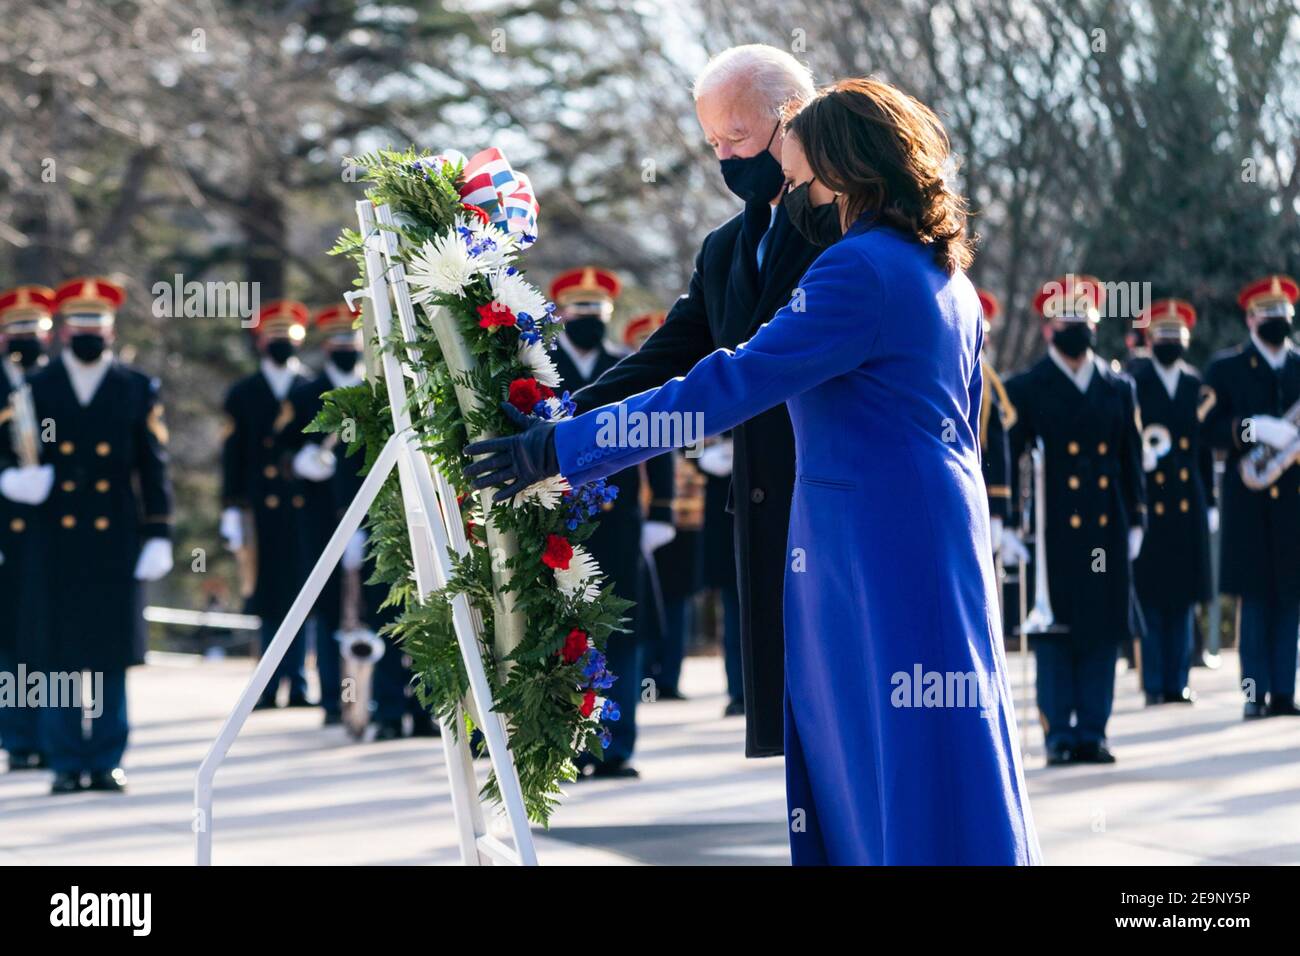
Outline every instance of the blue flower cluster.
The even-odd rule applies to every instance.
[[[613,502],[619,493],[618,487],[607,483],[606,479],[598,479],[564,493],[566,508],[566,528],[571,531],[575,530],[584,522],[598,515],[601,511],[603,505]],[[568,393],[564,392],[563,401],[568,399]]]
[[[484,253],[496,250],[497,244],[495,240],[489,236],[485,235],[476,240],[472,229],[466,226],[458,227],[458,232],[465,244],[469,255],[478,256]]]
[[[593,648],[588,651],[583,660],[583,668],[582,672],[587,681],[587,686],[593,690],[609,690],[618,678],[607,670],[607,660],[605,655]]]

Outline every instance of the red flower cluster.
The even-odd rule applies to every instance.
[[[486,210],[476,205],[468,203],[462,203],[462,207],[470,214],[477,218],[481,224],[486,225],[490,222],[490,217]]]
[[[541,384],[534,378],[521,378],[514,380],[510,383],[508,397],[509,403],[524,414],[531,414],[538,402],[554,397],[553,389]]]
[[[480,318],[478,325],[482,328],[505,327],[513,327],[517,321],[513,312],[503,304],[495,301],[476,307]]]
[[[573,547],[566,538],[551,533],[547,538],[546,545],[542,557],[542,563],[553,569],[567,569],[573,556]]]
[[[579,711],[583,717],[589,717],[593,711],[595,706],[596,696],[595,692],[589,690],[584,695],[583,702]]]
[[[573,664],[582,658],[588,649],[588,636],[586,632],[575,628],[567,635],[563,648],[558,652],[566,664]]]

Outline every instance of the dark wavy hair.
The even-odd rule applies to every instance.
[[[921,102],[888,83],[871,78],[851,78],[825,87],[785,122],[785,129],[801,143],[815,177],[833,191],[844,196],[843,215],[850,224],[866,213],[933,248],[934,261],[949,273],[968,268],[974,257],[974,238],[967,235],[967,204],[965,198],[952,189],[944,179],[944,167],[950,155],[949,139],[937,115]]]

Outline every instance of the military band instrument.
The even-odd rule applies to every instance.
[[[1239,474],[1244,485],[1251,490],[1260,491],[1273,485],[1287,468],[1300,459],[1300,435],[1285,448],[1279,449],[1260,442],[1238,462]],[[1283,419],[1300,429],[1300,401],[1288,408]]]
[[[9,399],[10,412],[9,421],[12,448],[20,467],[33,467],[39,465],[39,427],[31,395],[30,385],[22,381],[12,389]]]
[[[370,721],[374,668],[385,652],[384,642],[361,622],[360,611],[362,590],[361,569],[344,569],[342,571],[340,628],[335,637],[341,657],[344,691],[341,703],[342,724],[352,738],[361,739]]]
[[[1158,423],[1149,423],[1142,430],[1143,467],[1144,471],[1149,472],[1156,470],[1158,460],[1166,455],[1172,448],[1172,437],[1170,431],[1165,425]]]
[[[1051,606],[1048,573],[1046,490],[1043,440],[1039,438],[1030,453],[1033,475],[1034,599],[1033,606],[1021,621],[1021,633],[1026,635],[1061,634],[1067,629],[1057,623]],[[1021,570],[1021,580],[1025,581],[1025,569],[1022,561]]]

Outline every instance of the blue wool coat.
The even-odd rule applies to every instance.
[[[962,273],[951,277],[934,263],[930,251],[900,233],[863,220],[815,261],[788,304],[736,351],[717,349],[685,375],[624,401],[558,424],[555,435],[560,470],[574,484],[605,476],[662,451],[639,440],[646,432],[664,436],[664,412],[692,415],[683,434],[701,420],[705,434],[717,434],[784,401],[788,405],[796,441],[796,479],[789,532],[785,592],[786,676],[786,771],[792,857],[796,864],[1028,864],[1040,859],[1027,799],[997,605],[979,444],[981,313],[974,287]],[[626,413],[624,435],[612,426]]]

